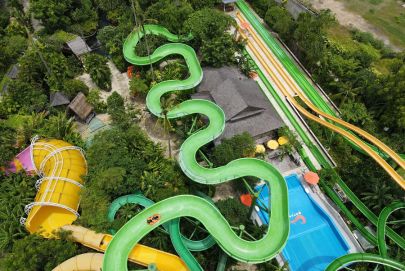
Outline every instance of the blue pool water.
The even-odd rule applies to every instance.
[[[288,188],[289,202],[290,222],[290,234],[286,245],[282,252],[283,256],[289,264],[290,270],[295,271],[319,271],[323,270],[335,259],[348,253],[349,247],[343,238],[331,219],[315,201],[305,191],[297,175],[291,175],[286,178]],[[258,205],[264,207],[263,203],[268,204],[269,192],[267,185],[255,187],[257,191],[260,191]],[[268,224],[269,218],[267,212],[261,210],[257,213],[264,224]]]

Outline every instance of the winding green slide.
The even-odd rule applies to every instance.
[[[320,109],[329,114],[336,116],[333,111],[309,82],[292,60],[284,51],[272,36],[268,32],[258,19],[244,0],[238,0],[237,5],[240,10],[260,36],[268,47],[275,55],[304,92],[308,95],[313,103]],[[298,133],[320,164],[325,168],[331,168],[331,166],[318,149],[310,140],[286,107],[261,71],[257,68],[259,76],[271,93]],[[345,214],[371,243],[377,246],[377,238],[373,236],[351,212],[344,204],[332,189],[325,184],[321,182],[326,192]],[[336,181],[351,201],[362,214],[377,227],[378,217],[369,209],[363,203],[349,188],[339,176]],[[387,236],[400,246],[403,249],[405,249],[405,239],[390,228],[388,226],[387,231]],[[316,170],[309,159],[305,159],[306,163],[311,170]]]
[[[185,140],[180,149],[179,158],[180,165],[185,174],[194,181],[208,185],[221,183],[244,176],[254,176],[268,181],[272,194],[269,205],[271,207],[270,226],[265,236],[257,241],[247,241],[242,239],[235,234],[226,220],[217,209],[207,200],[191,195],[181,195],[166,199],[155,204],[142,211],[123,226],[116,234],[106,250],[103,262],[103,271],[127,270],[127,258],[133,246],[155,228],[174,219],[186,216],[194,218],[201,222],[223,250],[230,256],[240,261],[254,263],[270,260],[278,254],[286,243],[289,233],[288,200],[287,187],[283,176],[271,165],[261,160],[244,158],[235,160],[224,166],[216,168],[205,168],[199,165],[196,159],[196,154],[199,148],[218,137],[224,131],[225,119],[224,112],[215,104],[206,100],[189,100],[183,102],[172,109],[167,114],[167,118],[176,118],[193,114],[204,114],[209,120],[209,124],[206,128],[195,133]],[[136,65],[144,65],[157,62],[170,55],[183,55],[189,69],[190,76],[184,80],[171,80],[162,82],[154,86],[149,92],[146,100],[148,109],[158,117],[163,117],[160,99],[164,94],[177,90],[184,90],[192,88],[198,85],[202,79],[202,70],[194,50],[190,46],[180,43],[166,44],[156,49],[151,56],[143,57],[137,56],[134,51],[136,45],[145,33],[140,31],[133,31],[125,41],[123,51],[127,61]],[[180,42],[182,38],[172,34],[165,28],[154,25],[145,25],[146,33],[164,36],[171,42]],[[147,224],[148,217],[156,214],[160,214],[160,221],[152,225]]]
[[[325,101],[316,90],[289,56],[285,52],[274,39],[261,24],[256,17],[251,11],[247,3],[243,0],[237,0],[237,6],[248,19],[250,23],[254,26],[267,45],[272,51],[299,86],[305,93],[314,105],[319,109],[328,114],[332,116],[337,117],[335,112]],[[377,147],[367,142],[364,142],[371,148],[383,158],[387,160],[389,157],[385,153],[380,151]],[[367,155],[363,150],[354,143],[349,140],[347,141],[358,151],[362,153]],[[264,30],[267,34],[260,33]],[[259,25],[261,26],[262,30],[259,30]],[[252,21],[256,21],[253,23]]]
[[[352,202],[378,229],[377,237],[373,236],[345,205],[336,194],[328,185],[321,183],[327,193],[343,212],[353,223],[371,243],[378,245],[381,255],[367,254],[359,253],[346,255],[337,259],[328,266],[327,271],[336,270],[345,265],[354,262],[371,262],[378,263],[401,270],[405,270],[405,266],[393,260],[387,258],[387,250],[384,238],[386,234],[403,249],[405,248],[405,241],[403,237],[399,235],[386,225],[387,218],[392,212],[404,206],[404,203],[395,203],[383,209],[379,217],[378,217],[364,205],[362,201],[353,193],[340,177],[337,178],[338,183]],[[314,94],[318,95],[318,98],[327,108],[328,106],[302,74],[292,61],[258,20],[244,0],[239,0],[237,3],[239,8],[263,39],[267,45],[275,54],[290,74],[294,74],[300,76],[301,80],[305,80],[308,86],[312,88]],[[318,149],[309,139],[305,132],[285,105],[261,70],[257,66],[256,69],[259,76],[263,82],[294,127],[298,133],[320,164],[326,168],[331,168],[331,166],[323,156]],[[310,169],[315,171],[316,169],[309,159],[305,159],[306,155],[303,149],[301,155]],[[324,112],[330,113],[331,110],[334,115],[334,111],[330,108]],[[298,82],[301,88],[303,86]],[[288,65],[284,65],[287,61]],[[293,76],[296,81],[298,79]]]
[[[356,253],[345,255],[335,260],[327,267],[326,271],[332,271],[337,270],[342,267],[348,264],[352,263],[361,262],[365,262],[381,264],[385,266],[386,270],[390,270],[386,267],[391,267],[401,271],[405,269],[405,264],[388,258],[387,247],[385,240],[386,228],[387,221],[389,216],[395,211],[402,208],[405,208],[405,202],[394,202],[388,206],[383,209],[378,219],[377,233],[378,239],[378,246],[380,255],[365,253]]]
[[[169,233],[171,238],[172,243],[176,251],[186,264],[191,270],[201,270],[201,267],[194,257],[189,251],[200,251],[207,250],[217,243],[214,238],[210,235],[205,238],[201,240],[192,240],[185,237],[180,233],[180,219],[174,219],[169,222],[162,225],[167,233]],[[122,196],[113,201],[110,206],[108,212],[108,221],[112,222],[115,218],[116,213],[123,205],[130,204],[138,204],[146,208],[151,206],[155,203],[141,194],[132,194],[128,195]]]

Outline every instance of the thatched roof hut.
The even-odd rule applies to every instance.
[[[74,112],[78,119],[87,123],[89,123],[91,120],[95,115],[94,111],[93,110],[93,106],[88,103],[86,99],[86,97],[83,93],[79,92],[76,97],[72,100],[68,107],[68,108]]]

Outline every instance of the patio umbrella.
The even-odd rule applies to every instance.
[[[259,145],[256,145],[255,149],[255,153],[260,154],[266,153],[265,152],[265,147],[261,144],[257,144]]]
[[[314,185],[318,183],[320,178],[319,177],[317,173],[310,171],[309,171],[304,174],[304,178],[307,183],[312,184]]]
[[[279,145],[283,145],[289,142],[288,138],[284,136],[282,136],[278,138],[278,141]]]
[[[267,147],[272,150],[276,150],[279,146],[279,143],[275,140],[269,140],[267,143]]]

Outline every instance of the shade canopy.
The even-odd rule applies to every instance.
[[[250,194],[242,194],[240,197],[240,201],[246,206],[250,207],[252,203],[252,198]]]
[[[278,138],[278,141],[279,145],[283,145],[289,142],[288,138],[284,136],[282,136]]]
[[[255,149],[255,153],[260,154],[266,153],[265,152],[265,147],[261,144],[257,144],[259,145],[256,145]]]
[[[269,140],[267,143],[267,147],[270,149],[275,150],[279,147],[279,143],[275,140]]]
[[[307,183],[312,184],[316,184],[318,183],[320,178],[319,177],[317,173],[311,171],[304,173],[304,178]]]

